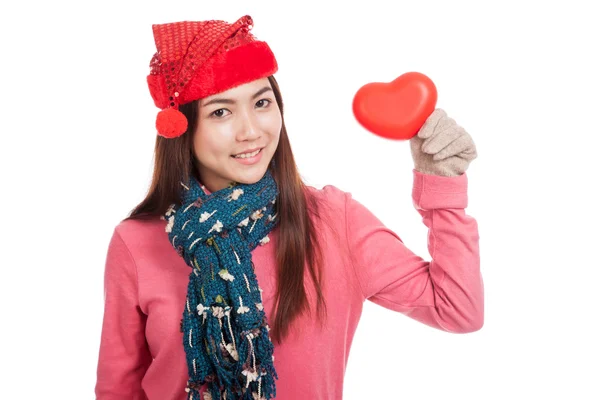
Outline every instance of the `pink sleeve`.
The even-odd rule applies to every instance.
[[[135,263],[124,241],[115,229],[109,245],[106,259],[104,281],[104,316],[102,328],[95,392],[97,400],[145,400],[146,397],[141,387],[141,381],[151,361],[151,357],[145,339],[145,315],[141,312],[138,302],[137,276]]]
[[[467,176],[447,177],[428,175],[413,170],[413,203],[428,228],[428,248],[432,261],[426,261],[408,249],[398,235],[389,229],[371,212],[347,193],[346,197],[347,239],[353,262],[364,298],[389,309],[400,312],[431,327],[454,333],[465,333],[480,330],[483,324],[484,302],[482,277],[480,273],[479,236],[476,220],[465,213],[467,205]]]

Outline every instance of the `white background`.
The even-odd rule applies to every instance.
[[[479,221],[481,265],[485,288],[485,325],[481,331],[465,335],[445,334],[367,301],[346,369],[345,399],[599,399],[600,356],[598,319],[599,243],[598,94],[600,90],[598,51],[599,23],[591,1],[504,1],[500,2],[370,1],[360,3],[255,1],[201,1],[3,2],[0,11],[2,145],[0,153],[4,226],[1,260],[0,398],[92,399],[103,309],[103,269],[108,242],[115,225],[143,198],[150,182],[156,111],[145,82],[150,59],[155,50],[150,24],[189,20],[222,19],[231,22],[248,13],[255,19],[254,35],[270,44],[281,68],[276,75],[284,96],[286,123],[299,168],[307,183],[319,187],[329,183],[351,193],[400,235],[411,249],[427,259],[427,230],[411,202],[412,160],[408,142],[381,139],[359,127],[351,112],[351,99],[358,88],[369,82],[387,82],[407,71],[420,71],[436,82],[439,105],[472,135],[480,156],[469,166],[469,214]]]

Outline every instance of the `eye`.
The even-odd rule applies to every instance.
[[[258,108],[266,108],[270,105],[272,101],[269,99],[265,99],[267,98],[259,100],[256,104],[260,107]],[[264,104],[264,106],[259,105],[261,104]],[[263,102],[265,103],[262,103]]]
[[[218,118],[222,118],[225,114],[224,115],[225,111],[229,111],[227,109],[224,108],[216,110],[210,114],[211,118],[213,116]]]

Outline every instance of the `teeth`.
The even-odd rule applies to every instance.
[[[259,149],[252,153],[247,153],[235,156],[235,158],[247,158],[252,157],[256,155],[260,152],[261,149]]]

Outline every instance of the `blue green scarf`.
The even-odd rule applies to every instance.
[[[207,195],[194,177],[189,183],[182,182],[181,206],[173,204],[163,216],[167,223],[166,231],[173,246],[191,268],[186,302],[181,327],[189,374],[187,389],[189,400],[200,400],[200,387],[206,383],[213,400],[224,398],[250,400],[274,398],[276,394],[275,381],[278,377],[274,367],[273,345],[269,336],[269,329],[262,302],[262,291],[259,287],[252,261],[251,251],[259,244],[266,244],[269,239],[267,235],[276,226],[278,219],[274,209],[279,188],[268,170],[263,178],[255,184],[232,184],[228,187]]]

